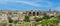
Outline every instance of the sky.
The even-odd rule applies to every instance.
[[[50,10],[48,9],[56,10],[60,11],[60,0],[0,0],[0,10]]]

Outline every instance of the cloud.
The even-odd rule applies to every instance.
[[[24,9],[34,8],[35,9],[35,8],[41,8],[41,9],[52,8],[55,7],[56,2],[55,4],[47,0],[0,0],[0,4],[2,4],[5,5],[5,7],[7,7],[7,8],[9,7],[9,8],[11,8],[11,9],[13,8],[16,9],[17,8],[18,9],[19,8],[20,9],[20,8],[23,9],[24,8]],[[57,7],[56,9],[59,8]],[[7,6],[9,6],[7,7]],[[3,7],[2,8],[3,8]],[[58,10],[59,10],[59,9]]]
[[[22,1],[17,1],[15,2],[22,3],[34,6],[38,6],[40,5],[32,2]]]
[[[59,6],[53,9],[60,11],[60,6]]]
[[[0,0],[0,2],[1,4],[5,4],[9,2],[11,2],[11,3],[23,3],[23,4],[26,4],[31,6],[35,6],[35,7],[51,7],[52,6],[52,3],[51,2],[45,1],[44,0]],[[41,4],[41,3],[45,3],[45,4]],[[40,3],[37,3],[40,2]],[[46,5],[46,4],[48,4]]]
[[[52,5],[52,3],[47,1],[42,1],[40,0],[41,3],[38,3],[40,1],[34,1],[36,2],[32,1],[33,2],[27,1],[15,1],[18,3],[22,3],[27,4],[32,6],[41,7],[51,7]],[[49,5],[40,4],[43,3],[45,3]]]
[[[7,3],[8,0],[0,0],[0,4],[3,4]]]

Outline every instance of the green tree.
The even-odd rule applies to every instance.
[[[37,21],[35,22],[38,22],[42,20],[42,18],[38,17],[33,18]]]
[[[12,24],[9,24],[9,26],[12,26]]]
[[[29,16],[25,16],[25,17],[24,21],[27,22],[31,21],[29,20]]]
[[[14,23],[15,24],[19,22],[18,20],[15,20]]]
[[[13,21],[10,16],[9,18],[8,16],[9,23],[12,23]]]
[[[58,19],[59,18],[55,17],[52,19],[53,18],[48,19],[44,19],[36,23],[39,24],[52,24],[53,26],[57,26],[58,24]]]
[[[51,18],[47,15],[46,15],[42,18],[45,19],[49,19]]]

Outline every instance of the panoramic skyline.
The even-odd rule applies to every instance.
[[[60,0],[0,0],[0,11],[2,9],[3,10],[7,10],[5,9],[12,10],[48,10],[49,9],[56,10],[60,11]]]

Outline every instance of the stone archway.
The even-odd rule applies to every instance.
[[[33,16],[35,16],[35,12],[33,12]]]
[[[37,16],[39,16],[39,12],[37,12]]]

